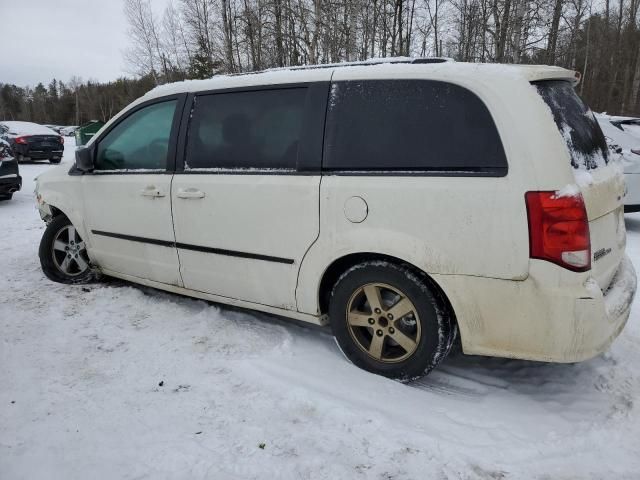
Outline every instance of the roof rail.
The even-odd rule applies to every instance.
[[[447,57],[386,57],[382,58],[374,58],[362,61],[345,62],[335,63],[280,67],[250,72],[242,72],[230,74],[230,76],[246,75],[257,74],[282,70],[306,70],[360,66],[367,66],[387,64],[436,64],[448,62],[456,62],[452,59]]]
[[[447,57],[420,57],[412,60],[410,63],[415,64],[430,64],[450,62],[456,61],[452,59]]]
[[[364,66],[386,64],[433,64],[449,62],[454,62],[453,59],[446,57],[384,57],[382,58],[373,58],[362,61],[346,62],[312,65],[293,67],[289,68],[294,69],[332,68],[354,66]]]

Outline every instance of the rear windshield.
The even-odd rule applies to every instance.
[[[605,138],[593,114],[587,105],[578,96],[570,81],[547,81],[535,82],[534,85],[552,113],[555,122],[566,143],[570,153],[572,166],[577,169],[594,169],[608,164],[608,151]]]

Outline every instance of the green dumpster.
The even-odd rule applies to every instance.
[[[92,120],[75,129],[76,146],[85,145],[98,131],[105,123],[98,120]]]

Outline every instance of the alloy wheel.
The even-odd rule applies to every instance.
[[[66,225],[59,230],[54,237],[52,245],[52,259],[57,269],[65,275],[73,277],[78,276],[86,272],[89,268],[89,260],[87,255],[85,243],[81,238],[73,225]]]
[[[349,333],[360,349],[379,362],[388,363],[396,363],[408,359],[416,350],[420,342],[422,333],[421,326],[416,308],[411,300],[400,290],[384,283],[372,283],[361,286],[353,293],[347,305],[346,316]]]

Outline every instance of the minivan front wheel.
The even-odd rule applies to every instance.
[[[62,283],[85,283],[92,278],[92,271],[86,249],[85,243],[69,220],[65,216],[61,215],[54,218],[48,225],[44,233],[40,244],[39,253],[40,260],[43,271],[50,280]]]
[[[455,328],[439,302],[438,296],[433,292],[424,278],[409,267],[381,261],[371,261],[352,267],[339,278],[331,295],[329,314],[333,333],[344,354],[356,365],[371,372],[393,378],[408,380],[424,375],[434,368],[449,353],[455,334]]]

